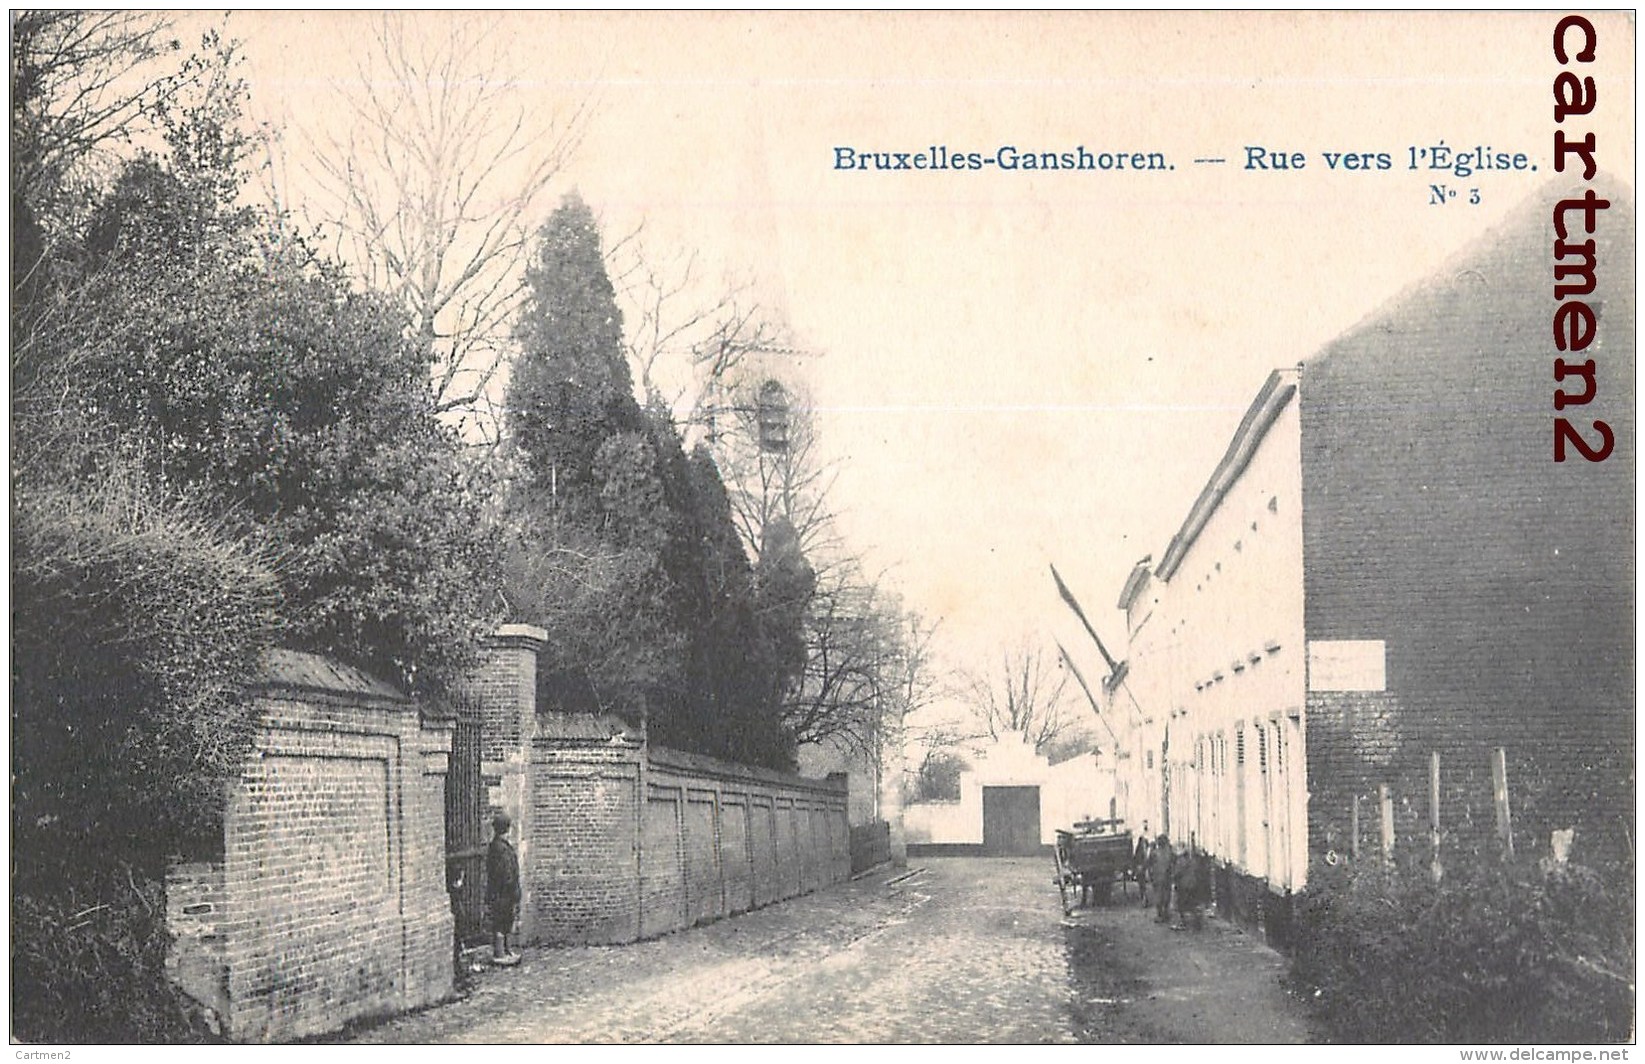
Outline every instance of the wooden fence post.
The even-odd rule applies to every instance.
[[[1380,784],[1378,790],[1379,807],[1380,813],[1379,819],[1380,839],[1384,861],[1392,861],[1395,840],[1393,802],[1389,786],[1385,784]]]
[[[1434,750],[1430,756],[1429,791],[1430,810],[1431,862],[1431,877],[1437,883],[1443,875],[1440,854],[1441,826],[1440,803],[1440,753]]]
[[[1510,859],[1514,856],[1514,851],[1509,797],[1506,774],[1505,755],[1505,748],[1499,746],[1491,753],[1491,766],[1493,799],[1497,832],[1502,843],[1505,858]]]
[[[1353,861],[1357,862],[1360,856],[1361,816],[1361,795],[1355,794],[1352,799],[1350,821],[1350,856]]]

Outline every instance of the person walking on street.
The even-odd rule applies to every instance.
[[[1150,873],[1151,885],[1155,892],[1156,922],[1163,924],[1168,923],[1172,890],[1172,876],[1175,859],[1168,837],[1162,832],[1156,839],[1154,843]]]
[[[1148,903],[1147,878],[1149,849],[1147,836],[1148,826],[1146,820],[1142,826],[1142,832],[1138,835],[1132,857],[1131,875],[1138,886],[1142,904],[1145,908]]]
[[[1206,880],[1203,860],[1191,843],[1177,858],[1176,871],[1176,893],[1179,927],[1200,930],[1203,926],[1202,904],[1204,899]]]
[[[516,921],[521,894],[517,854],[506,836],[511,828],[511,821],[506,813],[498,813],[493,819],[494,836],[488,847],[486,897],[493,942],[492,964],[500,966],[512,966],[520,963],[520,955],[509,948],[508,939]]]

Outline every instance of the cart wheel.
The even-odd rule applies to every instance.
[[[1063,861],[1060,847],[1054,847],[1053,852],[1056,871],[1056,883],[1059,890],[1062,908],[1065,916],[1070,915],[1071,911],[1068,902],[1068,884],[1069,876]]]

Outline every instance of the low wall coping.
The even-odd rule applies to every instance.
[[[535,625],[520,623],[509,623],[501,626],[484,640],[487,645],[493,647],[517,647],[537,650],[541,650],[547,646],[548,636],[546,629]]]
[[[848,793],[848,782],[844,777],[813,778],[761,767],[739,764],[700,754],[690,753],[652,745],[647,753],[652,766],[703,776],[709,776],[724,780],[759,783],[843,796]]]
[[[282,648],[274,648],[263,652],[255,678],[248,686],[259,691],[285,690],[323,694],[375,702],[388,702],[398,706],[409,705],[413,699],[396,687],[378,679],[360,669],[318,654]]]

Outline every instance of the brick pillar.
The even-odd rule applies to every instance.
[[[514,822],[511,838],[517,850],[522,873],[519,937],[523,941],[534,941],[530,879],[523,874],[528,865],[532,833],[529,768],[529,750],[536,733],[536,695],[538,655],[548,643],[545,629],[527,624],[505,624],[486,640],[483,659],[476,672],[474,688],[478,696],[482,721],[482,770],[492,811],[506,812]]]

